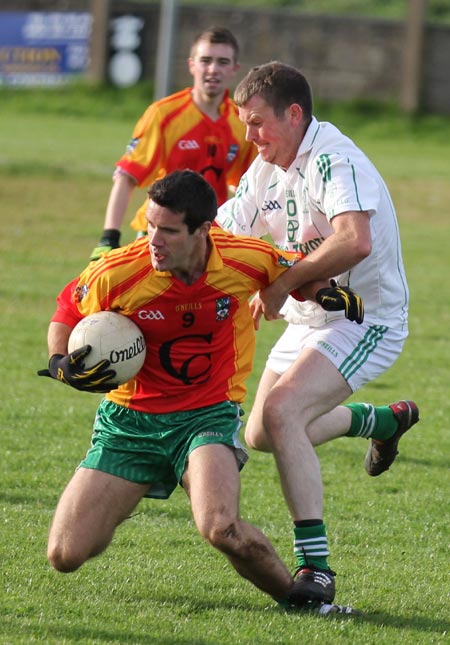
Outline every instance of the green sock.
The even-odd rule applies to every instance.
[[[294,526],[294,552],[299,567],[306,565],[311,565],[321,569],[328,570],[327,557],[329,555],[325,523],[312,526],[300,527]]]
[[[389,439],[396,431],[398,427],[398,423],[391,409],[387,406],[374,406],[370,404],[362,403],[351,403],[346,405],[352,412],[352,417],[350,429],[345,436],[354,437],[372,438],[383,440]]]

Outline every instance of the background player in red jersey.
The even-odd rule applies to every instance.
[[[237,109],[228,92],[228,88],[238,69],[239,44],[228,28],[210,27],[198,35],[193,42],[188,63],[194,85],[151,104],[136,125],[130,142],[125,153],[118,162],[107,207],[102,237],[91,255],[91,259],[98,259],[101,253],[120,246],[120,228],[134,188],[148,186],[155,180],[174,170],[188,168],[202,174],[215,190],[219,205],[227,199],[256,155],[256,150],[251,142],[245,141],[245,128],[238,118]],[[145,213],[146,202],[138,211],[131,225],[138,233],[146,231]]]
[[[197,530],[210,544],[224,554],[239,574],[281,602],[288,602],[293,579],[266,537],[255,527],[242,520],[239,514],[240,470],[248,457],[238,438],[241,422],[240,404],[245,397],[245,380],[252,369],[255,335],[248,297],[283,274],[301,255],[279,251],[260,239],[237,237],[212,225],[218,206],[213,188],[197,173],[188,170],[171,173],[151,186],[147,211],[148,236],[104,255],[98,262],[94,262],[62,290],[48,331],[49,369],[39,372],[85,391],[109,391],[105,379],[116,376],[107,360],[85,371],[82,363],[86,347],[68,355],[67,344],[72,327],[84,316],[100,310],[114,310],[132,318],[140,327],[146,340],[146,362],[136,377],[106,394],[97,411],[91,448],[68,484],[58,504],[49,535],[48,560],[60,572],[72,572],[109,545],[117,526],[128,517],[142,497],[168,498],[179,483],[188,495]],[[348,296],[358,306],[356,293]]]

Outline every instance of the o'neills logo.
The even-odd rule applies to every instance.
[[[133,358],[143,352],[146,348],[145,341],[143,336],[139,336],[133,341],[132,345],[127,348],[122,349],[118,350],[111,350],[109,358],[111,364],[113,364],[129,360],[129,359]]]

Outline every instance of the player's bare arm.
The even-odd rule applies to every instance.
[[[302,286],[301,291],[297,290],[296,294],[291,293],[295,298],[303,300],[309,300],[317,303],[317,293],[322,289],[330,288],[330,283],[329,279],[306,284]],[[254,323],[255,330],[259,330],[259,323],[260,319],[263,314],[263,306],[258,292],[252,299],[250,303],[250,307]],[[285,317],[281,314],[277,314],[276,318],[282,319]]]
[[[48,335],[47,339],[48,345],[49,357],[55,354],[67,354],[68,350],[68,340],[72,330],[71,327],[63,323],[57,322],[50,322],[48,330]]]
[[[114,183],[110,195],[106,212],[104,229],[120,229],[126,211],[134,189],[137,183],[135,179],[125,172],[115,172],[113,179]]]
[[[263,314],[268,321],[278,318],[278,313],[291,292],[297,289],[301,290],[304,285],[329,279],[346,271],[357,264],[370,254],[372,245],[371,240],[369,216],[367,212],[356,212],[352,211],[340,214],[334,217],[332,221],[334,233],[325,240],[318,249],[290,268],[281,276],[269,286],[260,292],[260,310],[253,311],[254,317]]]

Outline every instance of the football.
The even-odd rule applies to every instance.
[[[84,317],[73,329],[68,342],[68,349],[69,353],[85,345],[91,345],[92,349],[85,359],[85,368],[90,368],[103,359],[110,360],[111,368],[115,370],[116,376],[111,380],[115,383],[122,384],[134,377],[139,371],[144,363],[146,352],[145,340],[141,330],[131,319],[118,313],[107,311],[101,311]]]

